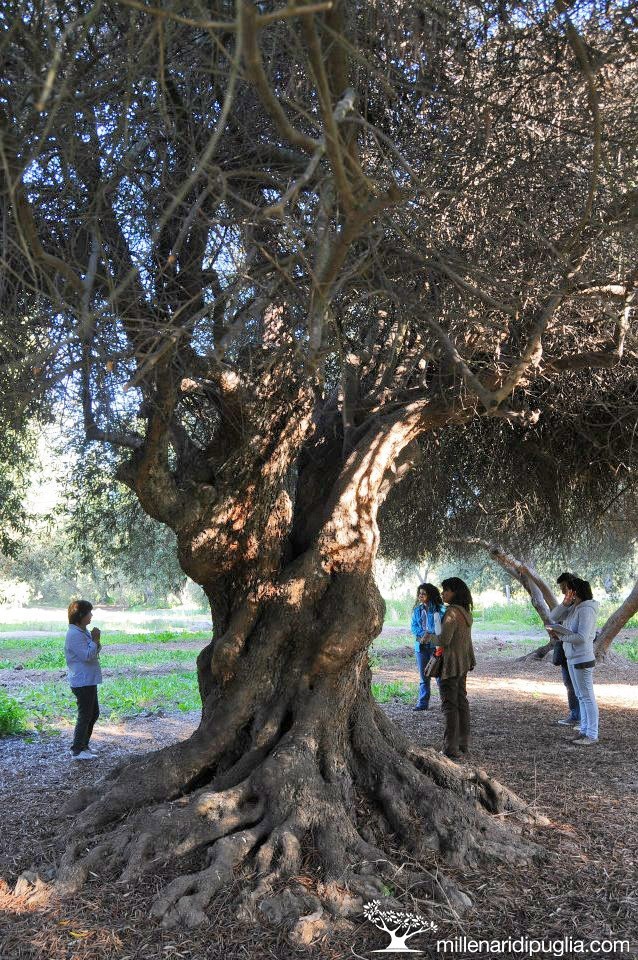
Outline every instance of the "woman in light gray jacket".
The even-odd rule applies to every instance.
[[[593,669],[595,665],[594,642],[598,609],[598,603],[594,600],[589,582],[575,577],[570,580],[562,605],[568,608],[565,613],[554,617],[555,621],[561,619],[563,629],[558,637],[562,642],[569,672],[579,702],[580,712],[579,737],[573,742],[580,746],[588,746],[597,742],[599,735],[599,712],[595,697],[593,683]],[[556,638],[556,634],[549,625],[547,630]],[[551,612],[556,615],[557,610]]]
[[[99,628],[93,628],[89,633],[88,626],[92,618],[92,604],[84,600],[76,600],[69,605],[68,612],[69,627],[65,638],[65,655],[68,671],[68,679],[78,706],[78,713],[71,752],[74,760],[89,760],[95,758],[96,754],[89,744],[94,725],[99,716],[99,709],[97,687],[102,681],[99,653],[101,648],[100,633]]]

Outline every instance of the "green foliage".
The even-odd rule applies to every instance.
[[[592,582],[630,579],[638,530],[635,490],[635,414],[607,422],[614,403],[632,408],[638,401],[636,383],[617,384],[609,374],[600,373],[600,384],[612,394],[607,413],[600,398],[593,395],[585,375],[576,375],[561,382],[564,406],[554,407],[556,396],[541,391],[530,401],[542,413],[535,425],[521,426],[484,418],[421,439],[415,469],[393,491],[379,514],[384,558],[417,564],[436,564],[440,576],[457,574],[478,589],[512,583],[507,574],[490,562],[483,548],[467,543],[476,537],[497,543],[514,554],[533,559],[551,582],[562,569],[582,570]]]
[[[178,564],[175,537],[171,530],[147,517],[130,490],[114,480],[115,460],[92,445],[76,447],[66,439],[51,440],[50,461],[38,469],[33,465],[34,451],[30,449],[30,460],[11,453],[22,469],[19,476],[6,465],[0,472],[0,551],[6,555],[0,558],[0,602],[19,602],[24,591],[43,603],[66,605],[71,597],[84,596],[98,602],[165,606],[182,594],[188,581]],[[60,500],[51,513],[28,516],[21,506],[30,484],[36,502],[39,489],[53,478],[61,491]],[[203,606],[204,594],[188,580],[196,601]],[[7,441],[0,442],[0,469]],[[16,444],[28,442],[16,434]],[[15,537],[9,542],[9,529],[14,530]],[[8,523],[9,517],[14,518],[13,528]]]
[[[380,668],[381,664],[381,657],[374,653],[370,653],[368,657],[368,661],[370,669],[374,671]]]
[[[0,422],[3,426],[0,430],[0,603],[6,602],[11,597],[6,597],[2,582],[2,555],[9,557],[15,556],[21,547],[27,534],[30,519],[25,503],[36,452],[36,431],[33,424],[26,420],[19,424],[15,408],[3,410],[5,397],[0,395]],[[5,355],[3,338],[0,332],[0,362]],[[0,378],[0,394],[2,394],[2,379],[7,375],[3,369],[3,378]]]
[[[119,653],[108,653],[103,651],[99,659],[103,668],[110,669],[143,666],[151,666],[170,663],[185,663],[194,664],[197,652],[192,650],[157,650],[134,653],[123,652]],[[24,668],[41,670],[50,669],[65,669],[66,665],[63,652],[46,651],[23,662]]]
[[[99,696],[102,715],[116,721],[126,717],[131,717],[144,713],[155,713],[161,710],[188,712],[199,709],[201,705],[195,672],[176,672],[167,675],[135,678],[119,677],[107,680],[101,687]],[[68,685],[61,681],[38,684],[21,691],[17,700],[12,701],[20,716],[23,728],[27,720],[38,728],[63,720],[71,720],[75,711],[75,701]],[[372,688],[373,695],[378,702],[385,703],[393,699],[399,699],[406,703],[413,701],[418,688],[418,684],[407,684],[397,681],[389,683],[373,683]]]
[[[0,736],[8,735],[18,733],[24,730],[26,726],[27,714],[19,702],[0,688]]]
[[[414,683],[406,683],[402,681],[392,681],[387,683],[377,683],[373,682],[371,686],[373,697],[380,703],[386,703],[394,699],[398,699],[406,703],[412,702],[415,698],[418,692],[418,684]]]
[[[160,676],[127,678],[121,677],[106,680],[100,688],[99,697],[101,714],[114,720],[145,713],[155,713],[159,711],[178,711],[186,712],[198,709],[201,705],[195,671],[187,672],[177,672]],[[33,725],[39,727],[61,720],[71,721],[75,713],[76,704],[68,684],[62,681],[38,684],[21,690],[17,700]]]
[[[104,632],[103,640],[104,646],[103,653],[108,653],[108,646],[118,644],[129,644],[133,645],[142,644],[187,643],[210,640],[211,632],[203,631],[180,632],[167,630],[154,633],[136,633],[130,634],[122,631]],[[51,637],[12,637],[4,639],[0,630],[0,651],[6,651],[10,649],[45,650],[62,650],[64,643],[64,633]],[[7,626],[13,631],[21,629],[19,625],[11,624]]]
[[[59,510],[64,535],[75,552],[81,566],[91,571],[99,594],[105,599],[127,583],[137,595],[129,597],[131,601],[148,602],[178,594],[184,585],[186,578],[177,561],[176,542],[173,532],[144,513],[137,499],[129,489],[115,480],[116,462],[112,455],[93,444],[78,446],[75,452],[75,465],[65,487],[63,500]]]

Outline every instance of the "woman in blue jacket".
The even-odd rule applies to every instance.
[[[419,698],[417,703],[413,709],[417,711],[428,710],[429,706],[431,687],[430,677],[424,677],[424,670],[437,644],[436,636],[437,622],[440,630],[440,625],[445,609],[439,590],[432,584],[424,583],[419,585],[411,622],[411,631],[415,639],[414,644],[415,652],[420,679]]]
[[[97,687],[102,681],[102,677],[99,656],[101,647],[100,630],[95,627],[89,632],[88,626],[92,618],[92,604],[84,600],[76,600],[69,605],[68,612],[69,627],[65,638],[65,655],[68,671],[68,680],[78,705],[78,713],[71,752],[74,760],[88,760],[96,758],[95,751],[88,746],[94,725],[99,716],[99,709]]]

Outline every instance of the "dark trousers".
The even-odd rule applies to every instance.
[[[442,704],[442,711],[445,717],[444,748],[446,752],[454,754],[468,749],[470,726],[470,713],[466,690],[466,674],[459,676],[442,679],[440,683],[440,692]]]
[[[580,721],[580,708],[579,701],[574,688],[568,667],[566,663],[561,666],[562,674],[562,678],[567,691],[569,711],[571,719],[576,723]]]
[[[70,687],[77,701],[78,709],[78,715],[75,728],[72,752],[75,756],[87,748],[95,723],[99,716],[99,708],[97,692],[97,685]]]

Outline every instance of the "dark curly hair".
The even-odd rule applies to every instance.
[[[416,602],[415,600],[414,608],[419,605],[419,594],[422,590],[426,593],[427,599],[427,604],[431,603],[439,607],[443,606],[443,602],[438,589],[434,584],[428,583],[420,583],[417,589]]]
[[[453,603],[470,611],[473,609],[473,599],[469,588],[463,580],[457,577],[452,577],[442,581],[442,589],[452,591],[454,595]]]

